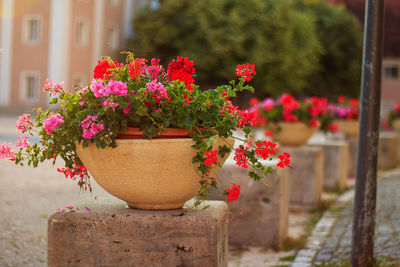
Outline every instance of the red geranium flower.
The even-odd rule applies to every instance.
[[[313,119],[311,119],[309,125],[312,127],[316,127],[314,128],[318,127],[318,121],[317,121]]]
[[[344,103],[346,101],[346,97],[341,95],[338,97],[338,102],[340,103]]]
[[[357,107],[358,109],[359,103],[358,99],[352,98],[349,100],[350,105],[354,107]]]
[[[256,119],[256,115],[254,111],[248,111],[247,109],[245,110],[239,110],[240,121],[238,122],[238,126],[241,127],[247,125],[254,126],[255,124]]]
[[[186,84],[188,90],[192,91],[193,89],[192,85],[195,82],[192,76],[193,75],[195,74],[195,70],[193,61],[189,60],[187,57],[178,56],[176,60],[172,60],[168,67],[167,72],[167,81],[172,81],[177,80]]]
[[[271,130],[265,130],[264,134],[269,137],[273,137],[274,136],[274,132]]]
[[[205,152],[205,155],[207,158],[204,162],[205,165],[210,166],[213,164],[215,164],[217,162],[217,158],[218,150],[213,150],[209,152]]]
[[[331,123],[333,124],[329,124],[328,127],[329,131],[334,132],[338,131],[339,129],[339,125],[335,124]]]
[[[244,168],[248,168],[247,162],[250,160],[244,155],[245,151],[243,149],[243,145],[242,147],[237,148],[235,153],[234,160],[235,160],[237,165]]]
[[[264,141],[261,143],[262,142],[257,142],[256,145],[257,147],[254,152],[258,155],[259,155],[265,160],[267,159],[269,155],[273,155],[277,150],[276,145],[277,144],[271,141]]]
[[[112,78],[109,76],[113,73],[109,70],[115,68],[120,65],[119,64],[116,60],[112,66],[107,60],[106,60],[102,61],[98,61],[98,63],[95,67],[94,69],[94,73],[93,78],[96,79],[108,79]]]
[[[279,164],[278,162],[277,165],[278,167],[283,168],[286,166],[290,167],[290,168],[294,168],[290,166],[289,166],[290,162],[291,155],[288,153],[284,152],[284,153],[278,156],[278,157],[280,160]]]
[[[236,76],[241,77],[245,80],[243,81],[251,81],[252,79],[256,74],[255,69],[255,65],[253,64],[247,63],[245,64],[238,64],[236,67],[236,73],[235,71]]]
[[[226,189],[226,190],[228,194],[228,202],[235,201],[237,200],[240,195],[241,188],[240,185],[237,185],[233,183],[231,183],[232,185],[231,189]]]
[[[257,98],[255,97],[253,98],[251,98],[249,102],[249,105],[252,106],[256,106],[259,102]]]
[[[128,66],[128,71],[133,81],[135,78],[138,82],[140,76],[144,74],[146,71],[146,60],[142,58],[135,58],[134,62],[130,63]]]

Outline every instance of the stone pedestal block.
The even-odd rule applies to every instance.
[[[288,173],[287,169],[281,169],[274,166],[274,174],[268,176],[268,178],[262,180],[270,186],[251,180],[248,176],[248,170],[237,166],[234,160],[227,160],[222,168],[218,173],[218,177],[227,184],[230,182],[241,185],[241,194],[238,200],[232,206],[232,211],[235,217],[233,221],[229,224],[229,236],[228,240],[230,245],[261,246],[281,249],[284,241],[287,236],[288,226],[288,202],[289,196]],[[269,161],[261,161],[266,165],[272,163]],[[242,216],[238,215],[242,212]]]
[[[315,142],[310,144],[310,145],[323,148],[324,159],[323,176],[324,182],[323,180],[324,189],[330,191],[340,191],[346,188],[349,170],[349,146],[347,142],[343,141],[327,141],[323,142]]]
[[[382,170],[386,169],[395,168],[397,163],[398,151],[398,134],[390,132],[380,132],[379,135],[378,161],[378,169],[382,169]],[[346,141],[348,141],[349,145],[349,152],[350,156],[349,161],[350,168],[349,169],[349,176],[356,176],[357,152],[357,147],[358,139],[350,139]]]
[[[400,132],[394,132],[396,133],[398,137],[397,148],[397,162],[400,162]]]
[[[378,169],[388,169],[395,168],[397,164],[398,144],[398,135],[397,133],[389,132],[380,132],[379,144],[378,157]]]
[[[48,219],[48,266],[200,266],[227,266],[227,224],[222,222],[227,211],[227,205],[221,201],[208,201],[209,208],[205,210],[191,208],[177,210],[159,211],[138,210],[127,208],[124,202],[114,199],[99,199],[80,202],[73,206],[81,211],[73,212],[57,212]],[[92,208],[89,212],[85,211],[84,207]]]
[[[320,203],[323,186],[323,177],[324,157],[322,148],[308,145],[297,147],[281,147],[279,151],[291,153],[292,157],[291,165],[293,168],[289,169],[288,178],[289,176],[290,208],[309,208],[317,206]]]

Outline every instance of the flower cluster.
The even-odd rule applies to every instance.
[[[244,81],[251,81],[254,76],[256,75],[255,68],[254,64],[251,64],[247,63],[245,64],[241,64],[237,65],[236,72],[236,76],[243,78]]]
[[[358,99],[352,98],[347,98],[343,96],[339,96],[338,99],[338,103],[336,104],[328,104],[328,109],[331,116],[338,119],[354,120],[358,120],[359,118],[359,108],[360,104]]]
[[[15,160],[15,154],[12,150],[11,143],[4,143],[0,145],[0,159],[4,159]]]
[[[268,98],[260,102],[255,98],[250,100],[251,110],[256,113],[255,125],[256,127],[269,126],[275,126],[281,122],[291,123],[294,122],[302,122],[306,124],[310,127],[320,128],[325,131],[335,131],[336,126],[333,122],[333,116],[328,111],[329,104],[327,98],[310,97],[301,101],[288,94],[284,94],[276,100],[272,98]],[[271,136],[271,133],[267,134]]]
[[[31,129],[33,125],[30,116],[30,114],[22,114],[18,119],[16,123],[17,132],[25,133],[26,132]]]
[[[90,189],[89,174],[76,152],[77,143],[85,147],[94,142],[98,148],[115,147],[118,135],[129,127],[138,128],[143,134],[143,138],[153,138],[158,136],[162,130],[169,128],[187,129],[197,151],[192,161],[201,177],[200,188],[196,205],[205,200],[211,188],[216,188],[218,176],[210,177],[212,168],[216,166],[221,167],[221,160],[234,150],[234,158],[239,166],[248,169],[250,178],[259,181],[272,172],[272,167],[265,167],[258,159],[271,159],[277,156],[277,145],[271,141],[253,140],[250,127],[255,126],[259,118],[255,110],[241,110],[229,100],[242,90],[255,90],[244,82],[251,80],[256,74],[254,65],[248,63],[236,66],[236,75],[240,77],[238,82],[234,81],[211,90],[200,90],[195,83],[193,76],[196,72],[192,61],[185,57],[178,57],[167,65],[166,72],[158,59],[151,59],[149,66],[148,60],[141,58],[134,58],[132,53],[127,53],[126,63],[120,63],[109,58],[102,58],[94,69],[93,78],[87,86],[73,93],[62,90],[63,83],[55,83],[50,79],[46,80],[44,89],[53,97],[49,103],[57,105],[55,111],[38,109],[35,119],[35,123],[31,121],[29,113],[22,115],[17,122],[17,129],[21,132],[37,133],[41,138],[40,144],[30,144],[26,137],[19,137],[16,146],[18,152],[14,153],[10,144],[0,145],[0,159],[8,158],[21,165],[25,162],[35,167],[44,160],[62,158],[65,162],[65,167],[57,169],[67,177],[76,180],[81,188]],[[236,129],[242,129],[245,134],[245,144],[236,149],[227,144],[217,147],[212,147],[217,139],[225,139],[232,136]],[[284,104],[287,117],[290,113],[300,119],[295,113],[298,103],[289,96],[283,96],[281,100]],[[240,194],[240,185],[232,184],[232,187],[223,189],[229,203],[237,200]],[[286,156],[276,165],[280,167],[289,166],[290,157]],[[314,114],[318,111],[310,110]]]
[[[44,123],[44,128],[47,134],[51,135],[53,131],[63,123],[64,123],[63,116],[59,114],[53,114],[55,115],[51,115]]]
[[[82,137],[86,139],[91,139],[104,129],[104,125],[100,123],[101,124],[96,124],[95,122],[97,118],[97,116],[93,116],[89,115],[88,117],[81,122],[81,126],[83,131]]]
[[[64,82],[57,83],[53,84],[53,80],[51,79],[46,79],[44,87],[43,86],[43,91],[49,91],[51,96],[57,96],[55,95],[59,94],[63,92],[62,86],[63,87]]]
[[[193,90],[192,84],[195,82],[193,78],[194,73],[195,75],[195,70],[194,66],[193,61],[191,61],[187,58],[179,56],[176,60],[174,60],[168,65],[167,74],[167,80],[171,81],[175,81],[176,80],[182,82],[184,82],[187,87],[188,90]]]
[[[94,94],[98,98],[113,94],[117,96],[123,96],[127,94],[127,86],[125,83],[118,81],[113,80],[109,81],[107,85],[105,85],[102,79],[94,79],[91,83],[90,88]]]

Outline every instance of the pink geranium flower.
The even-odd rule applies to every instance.
[[[63,116],[62,116],[59,114],[54,114],[56,115],[51,115],[44,123],[44,127],[46,131],[47,134],[52,134],[52,133],[54,130],[55,129],[63,123],[64,123]]]
[[[18,140],[16,144],[16,147],[24,148],[25,149],[29,146],[28,137],[24,137],[18,136]]]
[[[30,118],[30,114],[26,114],[26,113],[22,115],[21,115],[18,119],[16,123],[17,133],[19,132],[24,133],[32,128],[33,125],[31,120]]]
[[[95,122],[97,118],[97,116],[93,116],[89,115],[86,119],[81,122],[81,126],[83,131],[82,137],[86,139],[90,139],[96,135],[104,129],[104,125],[102,124],[96,124]]]
[[[9,158],[7,159],[13,160],[15,159],[15,155],[12,150],[11,143],[7,143],[5,142],[1,145],[0,146],[0,159],[4,159]]]
[[[58,83],[53,84],[53,80],[51,79],[46,79],[45,84],[43,88],[43,92],[48,91],[50,91],[50,95],[54,96],[58,94],[63,92],[62,85],[63,87],[64,82]]]
[[[91,92],[92,91],[96,97],[103,97],[107,95],[107,85],[106,87],[101,79],[93,79],[90,85]]]
[[[150,93],[157,94],[155,95],[159,98],[168,98],[168,93],[166,89],[165,89],[163,85],[155,80],[152,81],[146,84],[147,88],[148,86],[148,90]]]
[[[127,86],[125,83],[118,81],[112,80],[108,83],[106,91],[107,94],[114,94],[118,96],[123,96],[127,95]]]

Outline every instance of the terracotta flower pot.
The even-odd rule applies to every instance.
[[[302,122],[280,122],[277,127],[274,131],[274,139],[284,146],[300,146],[306,143],[311,136],[320,128],[318,127],[311,127],[306,124]]]
[[[76,151],[82,161],[98,184],[111,194],[127,202],[131,208],[156,210],[175,209],[182,208],[186,201],[196,196],[200,187],[200,177],[196,170],[196,166],[191,162],[197,151],[192,148],[193,140],[187,137],[175,138],[143,139],[116,139],[117,147],[113,148],[98,149],[95,144],[90,144],[87,148],[77,145]],[[224,140],[220,139],[214,145],[215,150],[220,145],[226,144]],[[235,141],[231,137],[228,141],[232,146]],[[218,167],[214,167],[212,174],[218,172]],[[229,156],[227,154],[222,163]]]
[[[400,119],[395,119],[393,122],[393,128],[398,132],[400,132]]]
[[[359,122],[358,120],[354,120],[340,119],[341,120],[336,120],[335,122],[339,127],[339,131],[343,133],[347,138],[356,138],[358,135],[359,126]]]

